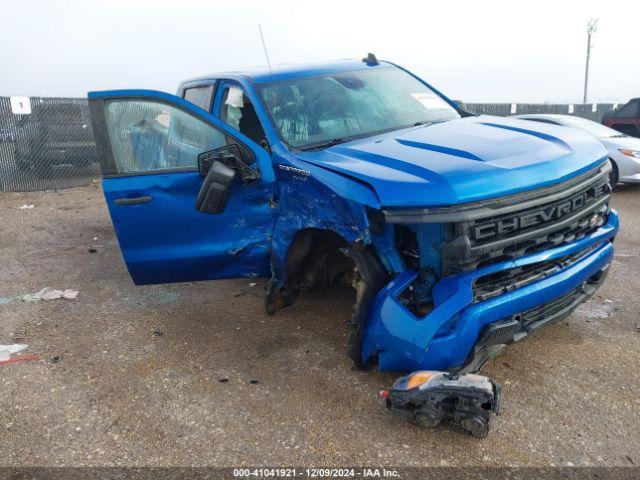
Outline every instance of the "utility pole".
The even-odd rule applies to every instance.
[[[597,30],[598,18],[593,18],[588,22],[587,29],[588,40],[587,42],[586,65],[585,72],[584,91],[583,100],[583,104],[587,103],[588,82],[589,72],[589,67],[591,47],[591,40],[592,36]]]

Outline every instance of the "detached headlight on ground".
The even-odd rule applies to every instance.
[[[498,414],[499,406],[500,386],[488,378],[480,375],[468,374],[460,376],[438,371],[418,371],[397,379],[391,389],[380,392],[380,396],[386,399],[386,407],[393,412],[406,415],[422,426],[434,427],[444,421],[461,427],[476,437],[483,438],[488,434],[491,411]]]
[[[624,155],[640,159],[640,151],[636,150],[620,149],[618,150]]]

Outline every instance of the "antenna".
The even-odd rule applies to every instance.
[[[583,103],[586,104],[587,102],[588,82],[589,78],[589,71],[591,52],[592,47],[591,43],[592,35],[596,33],[597,30],[598,18],[593,18],[589,20],[587,27],[587,34],[588,38],[587,45],[586,61],[585,74],[584,86]]]
[[[379,65],[379,63],[376,57],[373,53],[368,53],[367,57],[366,57],[361,60],[369,66],[374,66]]]
[[[260,35],[265,55],[270,74],[272,74],[272,71],[270,62],[267,50],[266,44],[264,38],[262,29],[261,25],[258,25]]]

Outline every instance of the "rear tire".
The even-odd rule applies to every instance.
[[[611,161],[612,166],[612,170],[610,172],[609,176],[611,188],[614,189],[619,182],[619,175],[618,168],[615,162]]]
[[[414,414],[414,421],[419,425],[426,428],[434,428],[440,424],[441,419],[433,416],[428,413],[420,411]]]

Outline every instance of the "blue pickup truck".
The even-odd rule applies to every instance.
[[[243,277],[270,277],[265,309],[271,314],[294,303],[300,292],[341,284],[355,292],[348,353],[358,367],[395,371],[422,369],[474,372],[507,345],[521,340],[540,327],[566,317],[602,285],[611,262],[619,217],[610,207],[609,162],[605,148],[595,139],[577,130],[514,119],[474,115],[463,110],[429,84],[403,68],[370,55],[363,60],[225,73],[184,81],[175,95],[147,90],[94,91],[88,94],[94,134],[103,173],[103,190],[125,262],[136,285]]]

